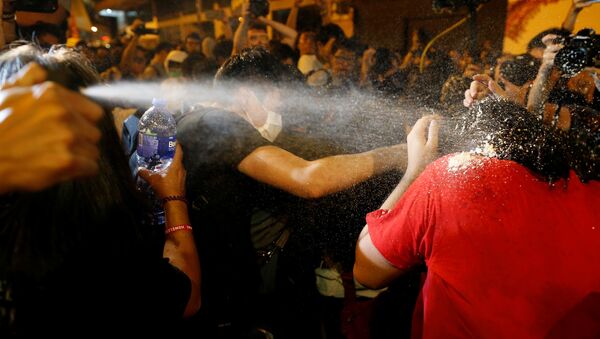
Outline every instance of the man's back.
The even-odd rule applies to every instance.
[[[424,308],[423,337],[543,337],[555,330],[558,323],[594,292],[600,289],[600,182],[584,184],[574,175],[567,181],[560,181],[553,185],[540,180],[524,167],[510,161],[474,157],[463,153],[444,158],[431,165],[413,184],[399,202],[397,207],[388,213],[376,212],[368,216],[369,232],[374,244],[391,263],[400,268],[412,266],[424,260],[428,267],[428,277],[423,289]]]

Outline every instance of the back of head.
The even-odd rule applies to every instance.
[[[545,49],[546,47],[542,40],[546,35],[552,34],[557,35],[561,37],[568,37],[571,33],[570,31],[560,28],[552,28],[543,31],[539,33],[530,40],[527,47],[527,51],[529,52],[534,49],[539,48]]]
[[[212,81],[217,70],[217,64],[212,60],[199,53],[192,53],[184,60],[181,66],[182,71],[182,75],[188,79],[194,80],[205,81]]]
[[[535,80],[540,66],[541,62],[528,54],[522,54],[501,63],[500,68],[500,75],[511,83],[517,86],[522,86],[528,82]]]
[[[321,27],[316,36],[317,42],[322,44],[326,44],[331,38],[335,38],[337,40],[341,40],[346,38],[345,34],[341,27],[335,24],[328,24]]]
[[[99,123],[102,137],[98,145],[100,150],[99,173],[96,177],[65,182],[40,192],[16,194],[2,199],[4,203],[0,212],[0,276],[4,277],[11,272],[18,272],[27,278],[37,280],[42,279],[68,261],[113,253],[117,255],[129,252],[140,233],[140,218],[143,214],[143,205],[135,189],[118,137],[110,111],[106,111],[104,118]],[[72,88],[88,86],[98,82],[99,76],[88,61],[78,54],[67,49],[54,49],[47,53],[32,45],[25,45],[13,49],[0,56],[0,82],[4,82],[28,63],[35,62],[56,73],[66,74]],[[115,230],[119,231],[119,236],[115,236]]]
[[[539,119],[530,113],[523,107],[509,101],[488,98],[472,108],[459,122],[456,127],[461,139],[460,143],[462,150],[487,150],[484,155],[493,156],[501,159],[512,160],[526,167],[545,180],[549,182],[568,178],[570,170],[574,170],[582,181],[600,180],[600,132],[589,129],[579,129],[563,132],[553,127],[544,125]]]
[[[215,84],[232,83],[230,82],[257,84],[280,85],[290,84],[303,81],[303,77],[298,71],[291,67],[282,63],[268,51],[260,46],[252,49],[245,49],[240,54],[233,56],[224,63],[215,76]]]

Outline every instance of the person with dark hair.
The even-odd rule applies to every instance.
[[[438,123],[429,118],[418,121],[408,138],[408,168],[400,183],[379,210],[367,215],[367,223],[358,241],[354,271],[356,279],[366,286],[378,288],[385,286],[412,267],[426,265],[428,270],[422,293],[422,303],[413,335],[426,338],[436,338],[450,335],[458,337],[546,337],[568,325],[571,313],[580,314],[579,327],[571,328],[570,336],[599,336],[600,332],[597,321],[598,308],[597,293],[600,288],[600,272],[596,269],[600,256],[600,238],[597,234],[600,199],[600,145],[597,135],[583,130],[564,133],[544,125],[523,107],[509,101],[490,98],[481,102],[456,124],[455,130],[460,131],[459,153],[444,157],[427,166],[436,155]]]
[[[165,68],[165,61],[169,53],[173,48],[171,44],[167,42],[162,42],[156,47],[154,51],[154,55],[149,64],[144,71],[142,75],[142,80],[154,80],[163,79],[167,77],[168,75]]]
[[[216,42],[213,52],[215,59],[216,62],[219,67],[232,55],[233,44],[232,40],[220,39]]]
[[[331,23],[321,27],[316,35],[317,51],[317,55],[322,63],[328,64],[332,55],[332,48],[336,41],[340,41],[346,39],[344,31],[336,24]]]
[[[182,76],[189,80],[207,82],[212,81],[218,68],[214,61],[206,57],[203,54],[195,53],[189,55],[183,62],[181,65]]]
[[[187,35],[184,41],[184,51],[189,54],[196,53],[202,53],[202,40],[199,34],[195,32],[192,32]]]
[[[305,75],[323,69],[323,64],[318,60],[317,53],[317,46],[316,33],[308,31],[300,34],[298,39],[297,48],[300,54],[297,66],[300,71]]]
[[[527,46],[527,52],[533,57],[540,60],[543,58],[544,50],[546,49],[546,45],[543,41],[543,38],[549,35],[555,35],[555,38],[563,38],[568,37],[571,33],[570,31],[565,29],[559,28],[550,28],[539,33],[530,40]]]
[[[147,203],[140,198],[130,174],[117,135],[111,114],[106,110],[99,124],[100,133],[98,175],[88,178],[65,181],[38,192],[12,194],[0,198],[0,336],[5,337],[75,336],[91,331],[102,336],[109,336],[117,332],[132,335],[164,334],[177,332],[177,325],[183,317],[191,317],[200,308],[200,266],[192,234],[186,231],[191,228],[184,199],[185,170],[182,166],[182,150],[178,149],[172,164],[166,172],[157,174],[143,170],[139,173],[154,189],[158,197],[164,198],[167,219],[162,249],[155,246],[150,225],[144,221],[148,212]],[[62,49],[45,54],[34,46],[27,45],[16,48],[0,56],[0,81],[4,82],[30,62],[36,62],[57,76],[70,88],[84,87],[97,83],[100,78],[88,62],[77,53]],[[47,115],[61,114],[62,110],[50,101],[44,108]],[[88,144],[73,144],[73,138],[69,147],[76,149]],[[94,138],[94,132],[88,129],[89,137]],[[35,162],[40,160],[33,158],[27,161]],[[91,150],[79,150],[82,154]]]
[[[298,78],[298,72],[280,62],[263,48],[245,50],[227,61],[215,76],[215,85],[227,93],[231,100],[216,107],[200,107],[178,119],[178,139],[186,153],[195,155],[184,160],[188,172],[188,198],[193,204],[192,219],[202,220],[203,227],[197,232],[202,257],[214,258],[213,262],[204,265],[203,287],[205,292],[203,302],[211,331],[228,332],[230,337],[240,337],[252,327],[252,322],[261,315],[255,310],[262,304],[256,300],[259,282],[258,261],[250,236],[251,225],[257,222],[251,218],[275,220],[284,215],[281,210],[292,195],[301,198],[314,199],[338,192],[386,171],[396,169],[402,170],[405,157],[403,145],[384,147],[364,153],[332,156],[309,161],[281,147],[281,134],[287,123],[286,116],[282,114],[279,99],[293,80]],[[266,245],[285,238],[284,223],[275,222],[266,229],[269,240]],[[271,259],[266,249],[264,258]]]
[[[273,40],[269,42],[269,50],[272,55],[278,60],[284,64],[291,66],[295,66],[294,60],[296,59],[296,55],[291,47],[278,41]]]
[[[332,83],[331,84],[332,88],[343,89],[358,86],[360,78],[360,61],[364,51],[366,48],[354,39],[343,39],[335,42],[332,49],[331,66]]]
[[[361,72],[361,86],[371,87],[378,92],[390,97],[398,97],[403,91],[406,80],[406,73],[400,72],[398,62],[394,53],[390,50],[386,48],[379,48],[375,49],[371,48],[364,52],[362,57]]]

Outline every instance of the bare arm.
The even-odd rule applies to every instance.
[[[573,32],[577,18],[580,12],[585,8],[590,6],[596,2],[587,0],[574,0],[562,25],[562,28],[571,32]]]
[[[192,231],[182,231],[169,232],[166,236],[163,252],[163,256],[169,259],[169,263],[179,269],[188,276],[191,282],[191,292],[183,316],[185,318],[190,317],[198,311],[201,305],[201,297],[200,288],[201,284],[200,263]],[[182,148],[178,145],[172,164],[168,168],[166,173],[156,173],[146,170],[140,170],[139,173],[152,187],[155,191],[158,197],[177,196],[185,196],[185,181],[186,173],[182,163]],[[190,220],[188,214],[187,205],[181,201],[170,201],[165,204],[166,224],[166,228],[182,225],[190,225]]]
[[[282,43],[288,44],[293,48],[294,43],[298,35],[297,31],[279,22],[269,19],[265,17],[259,17],[258,20],[262,23],[270,26],[278,32],[284,36]]]
[[[358,154],[331,156],[310,162],[280,148],[272,146],[265,146],[257,149],[249,155],[239,164],[238,169],[243,173],[259,181],[286,191],[297,196],[305,198],[317,198],[346,189],[368,179],[373,176],[393,169],[404,170],[406,166],[406,144],[380,148],[367,152]]]
[[[135,55],[135,51],[137,47],[139,38],[136,34],[131,39],[129,43],[123,52],[123,54],[119,65],[119,69],[124,73],[128,73],[129,69],[129,64],[130,66]]]
[[[413,181],[417,178],[427,165],[436,158],[437,154],[439,125],[435,116],[429,116],[421,119],[417,122],[408,137],[408,166],[405,174],[399,184],[388,198],[380,208],[388,210],[394,207]],[[374,245],[368,231],[368,224],[363,229],[357,242],[355,262],[353,272],[355,278],[362,284],[368,287],[377,289],[387,286],[392,281],[401,275],[403,272],[388,262],[385,258]]]
[[[553,43],[557,36],[555,35],[548,35],[543,38],[543,43],[547,46],[544,52],[542,64],[538,72],[538,74],[532,85],[527,104],[528,111],[536,115],[540,114],[544,111],[544,107],[550,93],[558,81],[558,77],[554,74],[554,62],[556,55],[563,45]]]
[[[239,54],[247,45],[247,38],[250,19],[249,15],[244,16],[242,21],[236,30],[233,40],[233,45],[232,56]]]
[[[295,0],[287,19],[286,26],[296,31],[297,29],[297,22],[299,11],[300,6],[302,2],[302,0]]]

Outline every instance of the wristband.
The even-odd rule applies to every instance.
[[[182,224],[184,225],[181,225],[170,227],[165,230],[165,235],[178,231],[192,231],[192,226],[187,224]]]
[[[161,199],[162,204],[165,205],[167,202],[172,201],[182,201],[187,204],[188,202],[185,196],[183,195],[176,195],[172,196],[168,196]]]

